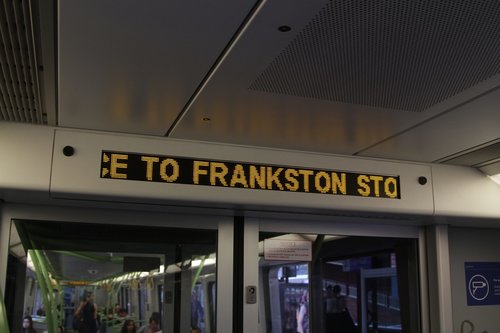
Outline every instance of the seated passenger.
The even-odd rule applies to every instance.
[[[121,333],[136,333],[137,331],[137,329],[134,321],[130,319],[127,320],[126,319],[121,330]]]
[[[155,318],[152,316],[149,320],[149,324],[143,326],[139,329],[137,333],[155,333],[159,331],[159,324],[157,320],[157,318]]]
[[[33,324],[32,317],[28,315],[23,318],[22,328],[23,327],[21,331],[23,333],[36,333],[36,331],[33,326]]]
[[[119,316],[117,317],[124,318],[128,316],[128,314],[127,310],[122,308],[121,310],[120,308],[117,315]]]
[[[46,315],[43,303],[37,311],[36,314],[38,316],[44,316]]]

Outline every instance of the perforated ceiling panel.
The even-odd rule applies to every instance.
[[[29,0],[3,1],[0,5],[0,65],[1,69],[0,94],[0,120],[5,120],[38,124],[47,124],[47,115],[42,111],[38,74],[37,55],[34,37],[34,30],[32,6]]]
[[[248,89],[274,93],[399,110],[420,112],[480,82],[500,73],[500,0],[459,1],[343,0],[333,0],[328,3],[251,85]]]

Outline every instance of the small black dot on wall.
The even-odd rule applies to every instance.
[[[423,176],[420,176],[418,179],[419,184],[421,185],[425,185],[427,182],[427,178]]]
[[[63,149],[63,154],[68,157],[73,155],[75,151],[73,147],[71,146],[65,146]]]

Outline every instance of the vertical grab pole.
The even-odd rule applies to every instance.
[[[1,289],[0,290],[0,331],[3,332],[10,332],[9,329],[6,310],[3,296]]]

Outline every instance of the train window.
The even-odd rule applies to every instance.
[[[91,321],[103,332],[119,332],[128,320],[133,320],[137,327],[150,325],[167,332],[192,331],[202,333],[215,333],[215,307],[217,230],[188,229],[37,221],[16,221],[14,229],[26,254],[26,267],[24,304],[20,303],[11,313],[31,314],[35,319],[37,330],[55,332],[59,326],[70,332],[77,331],[82,324],[79,319],[87,308],[93,313],[92,306],[86,304],[95,304],[97,321]]]
[[[275,234],[266,232],[260,234],[259,274],[264,298],[260,314],[262,332],[282,333],[337,332],[359,333],[402,332],[404,327],[419,327],[418,292],[416,287],[418,279],[416,240],[406,239],[371,237],[350,237],[330,235]],[[265,249],[267,240],[280,240],[278,248]],[[309,255],[302,251],[308,246],[302,246],[302,242],[309,242],[310,248]],[[293,260],[299,256],[302,260]]]

